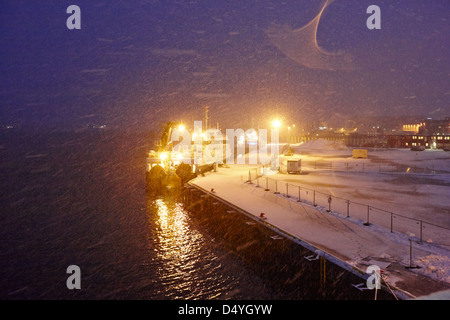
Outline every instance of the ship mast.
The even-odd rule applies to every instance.
[[[206,106],[204,108],[204,131],[208,130],[209,126],[208,128],[209,122],[209,108],[210,107]]]

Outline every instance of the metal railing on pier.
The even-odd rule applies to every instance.
[[[397,232],[405,235],[420,242],[425,242],[448,248],[450,247],[450,228],[440,225],[422,220],[409,217],[370,205],[339,197],[306,187],[299,184],[293,184],[282,181],[266,176],[267,171],[271,169],[266,166],[262,166],[249,170],[248,182],[256,184],[256,187],[264,188],[265,191],[274,193],[290,199],[293,203],[297,203],[300,210],[303,203],[313,206],[331,213],[332,212],[343,217],[355,219],[365,226],[374,225],[390,230],[391,233]]]

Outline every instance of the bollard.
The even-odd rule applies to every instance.
[[[317,207],[315,206],[317,206],[316,201],[316,192],[314,189],[313,194],[313,206]]]
[[[301,197],[301,189],[299,185],[298,187],[298,200],[296,201],[301,202],[302,202]]]
[[[331,205],[332,199],[331,195],[329,196],[328,197],[328,208],[327,212],[331,212]]]
[[[268,184],[268,177],[266,177],[266,187],[265,191],[269,191]]]
[[[290,197],[289,194],[289,190],[288,185],[290,184],[286,183],[286,197],[289,198]]]

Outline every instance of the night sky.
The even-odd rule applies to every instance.
[[[8,124],[74,128],[95,124],[105,124],[110,127],[132,127],[150,129],[167,120],[182,120],[189,123],[202,119],[202,106],[210,106],[212,122],[220,121],[222,127],[265,126],[268,119],[276,115],[302,123],[313,121],[339,121],[355,116],[424,116],[436,118],[450,116],[450,0],[337,0],[328,5],[320,18],[316,35],[313,28],[303,28],[317,16],[325,5],[325,0],[279,0],[215,1],[210,0],[62,1],[40,1],[2,0],[0,7],[0,126]],[[81,30],[68,30],[66,8],[73,3],[81,8]],[[373,3],[381,8],[381,30],[368,30],[366,8]],[[317,53],[315,39],[321,51]]]

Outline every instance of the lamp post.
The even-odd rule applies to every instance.
[[[291,127],[288,127],[288,146],[290,146],[291,138]]]
[[[296,127],[295,123],[290,126],[287,126],[287,142],[288,146],[290,146],[291,140],[291,136],[293,131]],[[283,133],[285,128],[282,123],[279,119],[276,119],[272,121],[272,127],[276,129],[283,129]]]

